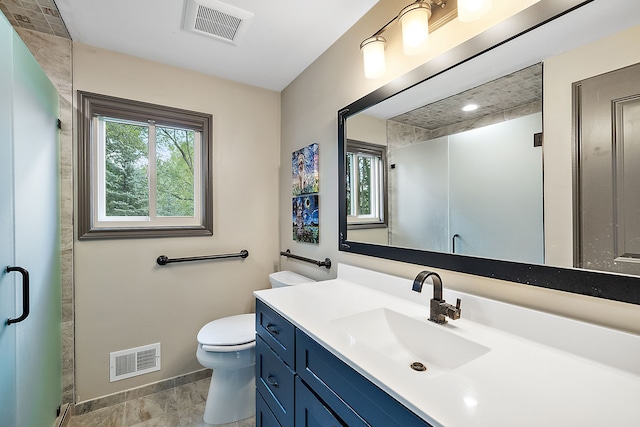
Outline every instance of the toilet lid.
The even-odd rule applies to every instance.
[[[205,345],[235,345],[247,343],[255,340],[255,313],[231,316],[209,322],[201,328],[197,336],[198,343]]]

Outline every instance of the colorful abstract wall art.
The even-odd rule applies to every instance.
[[[292,200],[293,241],[295,241],[318,244],[319,240],[319,225],[318,194],[293,197]]]
[[[319,147],[317,143],[314,143],[292,153],[292,193],[294,197],[292,199],[292,210],[293,240],[296,241],[317,244],[319,243],[319,216],[318,195],[319,187],[318,154]]]
[[[292,153],[292,188],[294,196],[306,194],[318,193],[319,189],[318,156],[318,144],[314,143]]]

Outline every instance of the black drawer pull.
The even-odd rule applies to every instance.
[[[277,388],[279,387],[279,385],[276,378],[274,376],[270,375],[266,378],[267,383],[271,386]]]
[[[271,324],[267,324],[266,328],[268,332],[269,332],[273,335],[279,335],[279,330],[276,325]]]

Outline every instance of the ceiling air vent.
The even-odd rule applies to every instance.
[[[185,16],[183,27],[186,30],[209,36],[224,41],[237,45],[254,14],[214,0],[186,0],[186,6]]]

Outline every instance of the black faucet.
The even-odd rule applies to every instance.
[[[447,303],[443,298],[443,290],[442,281],[439,275],[434,272],[425,270],[419,273],[414,280],[412,290],[417,292],[421,292],[424,283],[427,278],[431,277],[434,292],[433,297],[430,301],[430,315],[429,320],[438,324],[447,324],[446,316],[454,320],[461,318],[460,317],[461,311],[460,307],[461,301],[458,297],[456,306]]]

